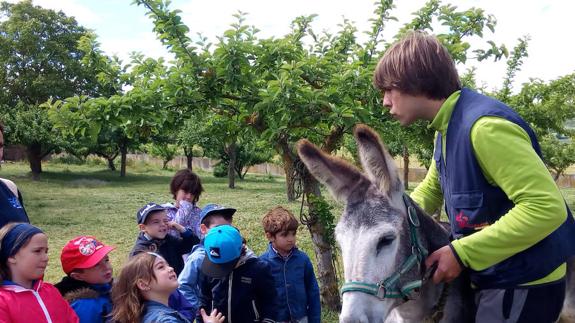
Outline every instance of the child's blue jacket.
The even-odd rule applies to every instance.
[[[275,251],[270,243],[267,251],[259,257],[270,264],[279,301],[282,306],[278,310],[278,320],[282,322],[295,322],[307,316],[309,323],[320,323],[321,319],[321,310],[319,289],[310,258],[303,252],[294,248],[289,256],[285,259]]]

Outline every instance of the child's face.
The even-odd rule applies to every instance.
[[[168,226],[169,220],[166,211],[156,211],[149,215],[147,219],[145,224],[140,224],[140,230],[148,234],[151,238],[158,239],[164,239],[168,233],[169,225]]]
[[[163,293],[171,294],[179,285],[177,280],[177,276],[174,270],[168,264],[164,259],[160,257],[156,257],[153,267],[153,272],[155,279],[150,282],[150,287],[152,291]]]
[[[99,263],[94,266],[90,268],[84,269],[80,271],[72,273],[72,278],[91,284],[106,284],[112,282],[113,269],[110,262],[108,255],[106,255]]]
[[[428,107],[430,100],[422,96],[416,96],[404,93],[401,90],[394,89],[384,91],[383,102],[383,106],[389,110],[392,117],[399,121],[402,126],[407,126],[420,119],[429,119],[431,116],[426,115],[431,111]]]
[[[180,202],[181,201],[186,201],[190,203],[194,203],[195,196],[192,193],[184,191],[183,189],[179,189],[176,193],[176,201]]]
[[[13,256],[8,258],[8,264],[12,278],[12,280],[21,283],[30,283],[34,280],[41,279],[43,276],[48,263],[48,239],[46,235],[42,233],[38,233],[33,236],[28,243],[28,244],[23,247]]]
[[[222,225],[232,225],[233,219],[234,218],[227,218],[221,215],[217,214],[212,214],[214,215],[209,215],[209,219],[210,225],[206,227],[205,223],[200,225],[200,230],[203,235],[206,235],[208,231],[214,227]]]
[[[275,234],[276,236],[268,235],[269,240],[272,242],[272,246],[282,255],[287,255],[295,247],[296,241],[296,231],[282,231]]]

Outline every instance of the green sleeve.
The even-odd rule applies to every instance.
[[[430,167],[423,181],[419,183],[419,184],[410,195],[413,200],[425,211],[430,215],[440,209],[443,203],[443,196],[439,180],[438,173],[435,163],[435,160],[432,160]]]
[[[491,184],[500,187],[513,202],[515,206],[493,224],[473,234],[452,242],[453,247],[464,264],[475,270],[483,270],[533,245],[547,236],[565,221],[567,214],[565,203],[559,190],[543,162],[532,148],[530,138],[522,128],[512,122],[496,117],[483,117],[474,124],[471,133],[471,140],[476,157],[485,176]]]

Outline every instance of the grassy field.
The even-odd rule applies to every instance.
[[[138,233],[136,221],[136,211],[147,202],[173,202],[169,190],[169,182],[176,170],[161,170],[154,166],[143,164],[136,164],[129,168],[127,178],[119,178],[118,173],[106,170],[101,166],[71,165],[47,162],[43,164],[44,170],[40,181],[31,181],[28,164],[16,163],[3,164],[0,176],[15,181],[23,193],[25,206],[32,222],[47,232],[49,239],[50,264],[46,272],[46,281],[57,282],[63,275],[60,265],[59,253],[65,242],[78,235],[93,235],[104,242],[117,247],[110,255],[114,267],[117,274],[125,261]],[[267,245],[260,222],[266,211],[275,205],[283,205],[299,216],[300,202],[288,203],[285,196],[283,178],[275,177],[248,175],[244,181],[237,181],[235,190],[227,189],[227,179],[214,178],[211,173],[198,172],[203,182],[205,190],[200,199],[200,206],[209,203],[218,203],[238,208],[234,221],[248,241],[248,245],[258,254],[264,251]],[[308,231],[303,227],[298,234],[298,245],[315,263],[315,259]],[[562,189],[571,208],[575,205],[575,189]],[[337,322],[337,314],[325,311],[321,322]],[[342,207],[337,204],[335,211],[339,215]]]

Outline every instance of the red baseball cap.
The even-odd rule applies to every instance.
[[[63,270],[67,275],[75,269],[85,269],[93,267],[97,264],[111,251],[116,248],[105,245],[91,236],[78,236],[67,243],[63,248],[61,254],[61,262]]]

